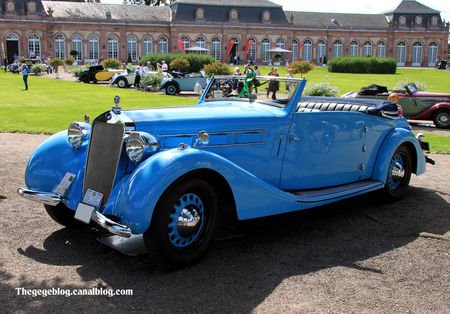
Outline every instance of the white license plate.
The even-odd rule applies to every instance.
[[[86,224],[89,224],[91,220],[92,212],[94,211],[95,207],[81,202],[79,202],[76,210],[74,218]]]

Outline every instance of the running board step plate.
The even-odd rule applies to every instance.
[[[373,180],[366,180],[357,182],[328,188],[309,190],[294,191],[290,193],[297,198],[297,202],[304,203],[312,203],[326,201],[337,198],[348,196],[354,194],[360,194],[358,193],[373,191],[384,187],[384,184],[381,182]]]

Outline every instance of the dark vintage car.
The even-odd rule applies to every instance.
[[[46,139],[31,156],[25,174],[26,188],[19,188],[18,193],[25,198],[43,203],[49,215],[60,224],[70,227],[79,221],[101,226],[120,240],[122,246],[135,239],[141,239],[155,264],[182,267],[198,261],[215,239],[221,216],[227,215],[245,220],[312,208],[377,190],[388,199],[397,200],[405,196],[412,173],[419,175],[426,171],[426,159],[420,142],[413,134],[407,120],[399,115],[396,104],[385,100],[314,97],[301,97],[306,80],[276,77],[243,77],[224,76],[211,78],[197,105],[187,106],[125,110],[116,105],[100,115],[91,122],[73,122],[68,129]],[[265,86],[277,86],[281,83],[291,84],[291,95],[280,93],[273,99],[266,94]],[[228,86],[236,80],[243,82],[241,90]],[[259,81],[257,93],[253,87],[255,78]]]
[[[113,76],[119,72],[123,72],[119,70],[105,70],[102,65],[92,65],[94,66],[90,66],[88,70],[86,70],[82,71],[78,79],[80,81],[86,83],[92,82],[96,83],[98,81],[109,81]]]
[[[405,86],[405,90],[396,90],[388,91],[386,87],[374,85],[362,88],[358,93],[350,92],[342,96],[345,98],[371,98],[387,100],[391,93],[397,93],[399,97],[399,103],[402,108],[403,114],[407,119],[418,120],[432,120],[436,127],[445,129],[450,127],[450,93],[436,93],[419,91],[414,83],[410,83]]]
[[[195,91],[197,85],[199,85],[203,90],[206,86],[207,82],[207,78],[204,72],[194,73],[177,72],[173,71],[174,72],[167,72],[167,77],[162,82],[159,89],[163,89],[167,95],[174,95],[179,93],[183,91]]]

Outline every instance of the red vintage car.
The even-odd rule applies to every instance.
[[[400,99],[399,102],[403,110],[403,114],[407,119],[420,120],[432,120],[436,127],[446,129],[450,127],[450,93],[436,93],[419,91],[414,83],[410,83],[405,86],[405,90],[397,90],[387,91],[386,87],[375,85],[364,87],[357,93],[351,92],[345,94],[341,97],[348,98],[366,98],[387,99],[391,93],[397,93]]]

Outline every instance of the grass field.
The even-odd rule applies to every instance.
[[[92,118],[111,108],[114,96],[118,93],[121,97],[121,106],[125,109],[171,106],[191,105],[197,102],[197,98],[167,96],[156,93],[142,92],[131,89],[124,89],[112,88],[104,84],[85,84],[45,78],[32,75],[29,78],[29,91],[24,91],[22,76],[16,74],[0,72],[0,84],[1,88],[0,105],[0,132],[47,133],[51,134],[67,128],[72,121],[82,121],[86,113]],[[396,75],[353,74],[329,73],[325,68],[317,67],[307,75],[308,84],[322,82],[327,82],[338,87],[341,94],[351,90],[356,91],[362,87],[375,83],[391,88],[397,81],[410,79],[425,82],[428,86],[428,91],[441,92],[450,92],[450,72],[430,69],[399,69]],[[450,137],[432,136],[427,134],[427,138],[434,152],[450,152]],[[270,67],[260,67],[261,74],[265,75],[270,71]],[[278,67],[280,76],[285,76],[287,67]]]

